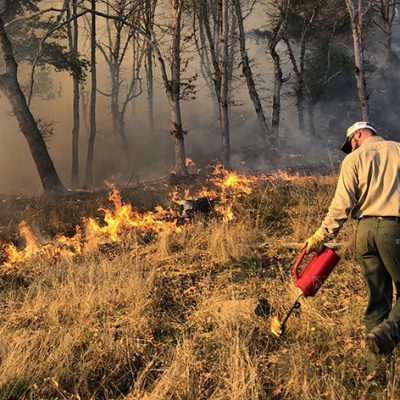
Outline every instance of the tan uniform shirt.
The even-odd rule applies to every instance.
[[[393,141],[387,141],[378,136],[373,136],[365,141],[359,148],[346,156],[342,163],[336,191],[328,212],[321,226],[324,233],[331,235],[336,235],[350,214],[351,218],[359,219],[366,216],[400,216],[400,143]]]

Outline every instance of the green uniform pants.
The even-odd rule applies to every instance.
[[[361,266],[366,283],[368,294],[368,304],[365,313],[365,323],[367,331],[371,331],[378,336],[387,349],[392,350],[400,341],[400,219],[393,219],[381,217],[367,217],[360,220],[358,224],[356,239],[356,257]],[[393,300],[393,286],[396,296]]]

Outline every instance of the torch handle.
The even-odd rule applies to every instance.
[[[300,275],[299,276],[298,270],[306,254],[306,247],[305,247],[300,254],[295,263],[293,271],[294,275],[296,279],[299,279]]]

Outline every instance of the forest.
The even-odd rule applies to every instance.
[[[356,120],[371,120],[385,137],[395,137],[398,131],[393,110],[397,103],[398,26],[397,5],[395,1],[200,1],[120,1],[66,2],[32,0],[28,1],[3,1],[1,40],[2,64],[1,86],[5,120],[14,124],[12,135],[22,141],[10,148],[25,155],[29,180],[38,179],[44,192],[56,192],[71,189],[100,187],[105,180],[118,177],[126,183],[168,175],[171,171],[179,177],[191,174],[187,164],[196,163],[192,170],[214,163],[251,172],[268,172],[290,166],[290,158],[298,155],[297,165],[326,164],[331,170],[340,157],[336,152],[346,127]],[[16,155],[8,151],[3,166],[11,175],[25,163],[15,164]],[[5,122],[4,136],[8,141],[11,135]],[[21,192],[25,189],[16,185],[12,190]],[[315,153],[323,154],[314,160]]]

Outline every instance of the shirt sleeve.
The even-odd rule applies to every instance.
[[[320,228],[325,235],[332,237],[336,236],[347,219],[356,203],[357,199],[358,177],[357,170],[353,158],[347,156],[342,163],[338,181],[334,197],[329,208],[328,212],[323,221]]]

